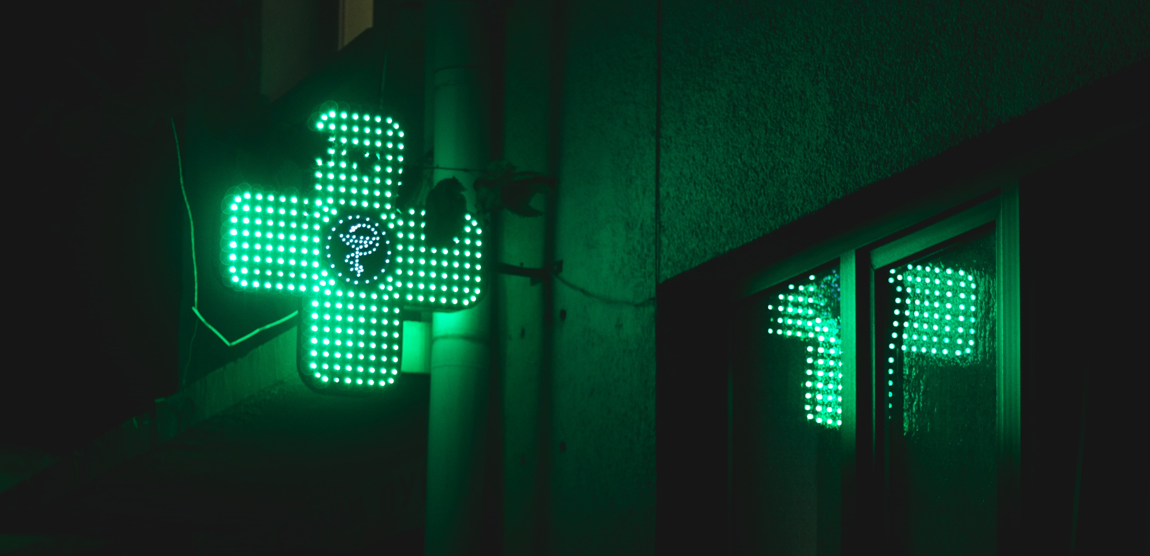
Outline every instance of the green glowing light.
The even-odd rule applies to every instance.
[[[909,264],[904,267],[890,269],[893,294],[891,340],[887,346],[888,377],[887,384],[888,409],[893,410],[893,395],[896,388],[893,378],[896,357],[928,357],[966,365],[980,356],[975,350],[984,337],[977,334],[979,296],[988,295],[981,290],[988,288],[986,280],[966,270],[931,264]]]
[[[973,278],[964,270],[956,270],[960,279],[957,283],[949,279],[944,280],[943,275],[955,275],[956,269],[917,265],[907,265],[905,272],[896,276],[897,281],[907,286],[904,292],[902,286],[897,286],[896,291],[902,294],[894,300],[894,328],[903,332],[900,350],[946,357],[961,358],[970,354],[975,341],[974,337],[975,329],[968,324],[974,322],[978,288]]]
[[[819,377],[819,380],[804,380],[801,385],[804,391],[804,411],[811,411],[810,401],[815,400],[815,413],[807,413],[807,418],[824,427],[835,428],[841,426],[841,419],[820,416],[825,413],[841,415],[842,396],[838,394],[842,389],[841,358],[842,354],[838,299],[839,291],[839,277],[835,270],[820,279],[812,273],[804,280],[786,285],[790,294],[777,294],[779,305],[768,305],[768,311],[773,311],[780,315],[773,319],[778,328],[769,328],[767,333],[806,342],[806,351],[813,356],[806,359],[805,375]],[[787,318],[788,315],[796,315],[803,318]]]
[[[404,135],[393,119],[352,110],[328,109],[313,120],[315,130],[327,137],[324,156],[316,158],[316,166],[340,171],[315,172],[309,195],[294,191],[274,191],[245,183],[230,189],[222,205],[223,219],[221,259],[225,283],[240,291],[260,291],[301,297],[304,305],[301,377],[313,386],[338,392],[379,391],[394,382],[402,361],[402,310],[456,311],[482,300],[487,288],[480,286],[484,271],[480,223],[465,214],[452,250],[426,246],[423,232],[425,212],[409,209],[406,214],[368,198],[392,197],[402,181],[381,178],[386,175],[402,177],[402,145],[360,139],[368,135]],[[393,232],[397,227],[409,230],[405,233]],[[339,119],[339,125],[327,123]]]

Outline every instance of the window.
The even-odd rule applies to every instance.
[[[725,533],[730,553],[857,554],[1016,553],[1022,548],[1043,553],[1114,553],[1144,543],[1145,496],[1133,486],[1141,475],[1140,404],[1121,402],[1139,377],[1138,358],[1120,341],[1142,313],[1125,301],[1065,302],[1081,292],[1138,291],[1139,191],[1131,189],[1145,129],[1124,116],[1101,120],[1094,113],[1116,102],[1137,106],[1121,79],[1055,107],[1033,113],[903,173],[868,186],[797,221],[659,285],[660,478],[682,501],[659,504],[666,546],[704,552]],[[792,404],[804,392],[805,346],[778,330],[778,295],[838,268],[838,323],[842,346],[842,424],[835,429],[806,421],[806,413]]]
[[[885,407],[885,492],[888,505],[886,520],[889,546],[895,554],[994,554],[997,546],[997,383],[1002,373],[998,353],[999,238],[993,220],[1000,200],[996,199],[873,251],[876,390]]]
[[[744,336],[736,344],[742,346],[733,371],[732,427],[733,541],[751,553],[817,554],[828,551],[828,543],[836,544],[840,494],[842,402],[843,398],[842,339],[840,317],[841,286],[838,260],[790,279],[749,300]]]
[[[849,252],[808,272],[774,283],[758,281],[767,288],[742,299],[731,354],[731,539],[737,552],[778,551],[789,554],[830,554],[839,551],[846,515],[862,513],[873,532],[866,542],[885,544],[893,554],[993,554],[998,550],[1000,520],[1013,510],[1018,484],[1018,308],[1017,189],[1009,185],[974,202]],[[875,472],[855,474],[853,457],[874,461]],[[845,508],[844,500],[862,491],[869,495]],[[853,495],[844,490],[844,480],[853,481]]]

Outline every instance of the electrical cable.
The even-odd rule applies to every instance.
[[[639,302],[634,302],[612,298],[591,292],[585,289],[575,285],[560,276],[552,272],[552,276],[561,283],[572,289],[576,290],[586,296],[606,303],[639,307],[650,305],[656,301],[655,296]]]
[[[256,329],[244,336],[234,341],[230,341],[204,318],[198,309],[198,270],[196,259],[194,236],[194,224],[184,182],[182,170],[182,161],[174,119],[170,119],[175,141],[181,191],[188,215],[191,244],[191,258],[193,270],[193,301],[192,310],[200,322],[219,337],[222,342],[229,347],[234,346],[250,338],[260,332],[278,325],[298,315],[299,311],[294,311],[285,317]],[[191,342],[189,348],[189,363],[190,359]],[[195,337],[193,332],[192,342],[194,342]]]

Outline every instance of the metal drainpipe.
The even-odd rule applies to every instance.
[[[485,452],[487,448],[487,418],[490,364],[489,329],[492,299],[491,292],[473,308],[451,313],[434,313],[431,336],[430,395],[425,536],[425,555],[475,554],[481,551]],[[434,162],[436,166],[458,168],[484,168],[489,162],[490,152],[482,54],[486,51],[481,35],[483,28],[479,1],[428,1],[429,51],[431,58]],[[469,206],[474,207],[473,177],[463,172],[435,170],[432,183],[454,176],[465,186]]]

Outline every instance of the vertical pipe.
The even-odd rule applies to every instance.
[[[545,345],[550,341],[550,329],[544,323],[550,309],[544,305],[546,284],[534,283],[521,276],[504,274],[496,277],[501,303],[494,309],[502,316],[492,335],[499,338],[502,380],[503,490],[502,554],[509,556],[544,554],[541,537],[545,524],[540,488],[547,485],[540,477],[549,453],[549,442],[541,441],[542,411],[548,411],[545,374],[549,368]],[[515,3],[507,10],[504,82],[503,156],[516,164],[517,168],[555,175],[550,152],[553,142],[551,104],[551,73],[555,68],[551,57],[553,34],[550,27],[553,1]],[[530,268],[544,268],[545,243],[548,227],[547,216],[523,217],[503,211],[499,219],[500,261]],[[531,204],[550,215],[552,200],[539,195]]]
[[[482,507],[490,364],[489,329],[491,295],[473,308],[457,312],[434,314],[432,330],[425,550],[427,555],[480,553],[482,549]],[[480,34],[484,28],[479,1],[429,1],[428,12],[433,96],[434,165],[455,168],[481,168],[487,165],[490,153],[482,55],[486,44]],[[465,185],[469,206],[474,207],[473,177],[463,172],[435,170],[433,184],[452,176]]]

